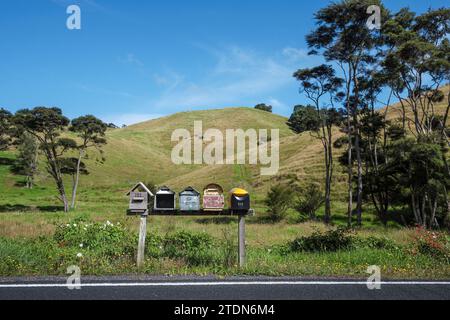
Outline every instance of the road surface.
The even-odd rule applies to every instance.
[[[19,299],[34,300],[103,300],[107,299],[124,300],[272,300],[300,300],[304,299],[335,300],[360,299],[381,300],[426,300],[431,299],[450,300],[450,281],[381,281],[379,290],[369,290],[365,280],[344,280],[322,279],[251,277],[221,279],[206,277],[113,277],[87,278],[81,277],[81,289],[68,289],[66,278],[6,278],[0,279],[0,300],[15,300]]]

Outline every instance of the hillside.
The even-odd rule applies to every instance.
[[[312,180],[320,181],[323,175],[322,144],[308,133],[296,135],[286,125],[287,118],[251,108],[229,108],[224,109],[184,112],[119,129],[107,131],[108,145],[104,148],[106,160],[102,165],[96,161],[97,155],[91,152],[90,159],[86,161],[92,174],[81,178],[81,199],[86,201],[94,195],[98,196],[105,190],[111,195],[121,196],[126,189],[137,181],[152,182],[160,185],[166,184],[177,191],[190,184],[200,190],[208,183],[215,182],[223,185],[225,191],[239,185],[250,190],[258,202],[262,200],[271,184],[280,180],[292,181],[294,179],[301,183]],[[174,145],[171,141],[171,134],[176,129],[185,128],[193,134],[194,121],[203,121],[203,131],[209,128],[216,128],[225,133],[225,129],[280,129],[280,168],[277,176],[260,176],[259,166],[243,165],[174,165],[171,160],[171,152]],[[0,166],[0,190],[4,198],[11,200],[11,196],[18,191],[17,183],[23,178],[10,174],[5,166]],[[346,176],[341,168],[336,164],[333,192],[335,197],[344,199],[346,191]],[[43,198],[35,200],[50,202],[53,186],[43,167],[37,181],[38,185],[47,192],[33,191],[37,194],[42,194]],[[399,116],[400,106],[396,104],[388,108],[388,116],[392,121]],[[446,101],[437,106],[438,111],[444,110]],[[336,129],[335,136],[343,135]],[[12,153],[6,153],[6,157],[12,157]],[[336,155],[344,150],[335,150]],[[448,86],[442,90],[448,93]],[[34,202],[30,195],[29,200]]]

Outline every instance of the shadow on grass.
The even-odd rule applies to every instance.
[[[15,160],[10,158],[0,157],[0,165],[13,165],[15,164]]]
[[[61,212],[65,211],[63,206],[29,206],[17,204],[12,205],[10,204],[6,204],[4,205],[0,205],[0,213],[21,212]]]
[[[214,217],[200,218],[195,220],[196,223],[203,224],[229,224],[233,222],[237,221],[235,217],[231,217],[227,216],[228,217],[223,217],[217,216],[219,217]]]

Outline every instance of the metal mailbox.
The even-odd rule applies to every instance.
[[[193,188],[189,186],[179,193],[179,197],[180,211],[185,212],[195,211],[199,211],[200,209],[200,193],[196,190]]]
[[[203,207],[204,211],[222,211],[224,208],[224,200],[223,189],[220,185],[216,184],[209,184],[204,188],[203,193]]]
[[[163,186],[156,192],[154,204],[154,208],[155,210],[166,211],[175,211],[176,207],[176,204],[175,199],[176,193],[169,188],[165,186]]]
[[[237,213],[244,212],[248,212],[250,209],[250,198],[249,194],[246,190],[239,188],[235,188],[230,191],[230,210]]]

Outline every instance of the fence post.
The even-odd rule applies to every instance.
[[[240,215],[239,218],[238,234],[239,250],[239,265],[242,269],[245,265],[246,254],[245,249],[245,215]]]
[[[140,222],[139,235],[139,239],[137,257],[137,267],[140,268],[143,266],[144,260],[145,245],[147,224],[147,213],[146,213],[142,215],[141,214]]]

